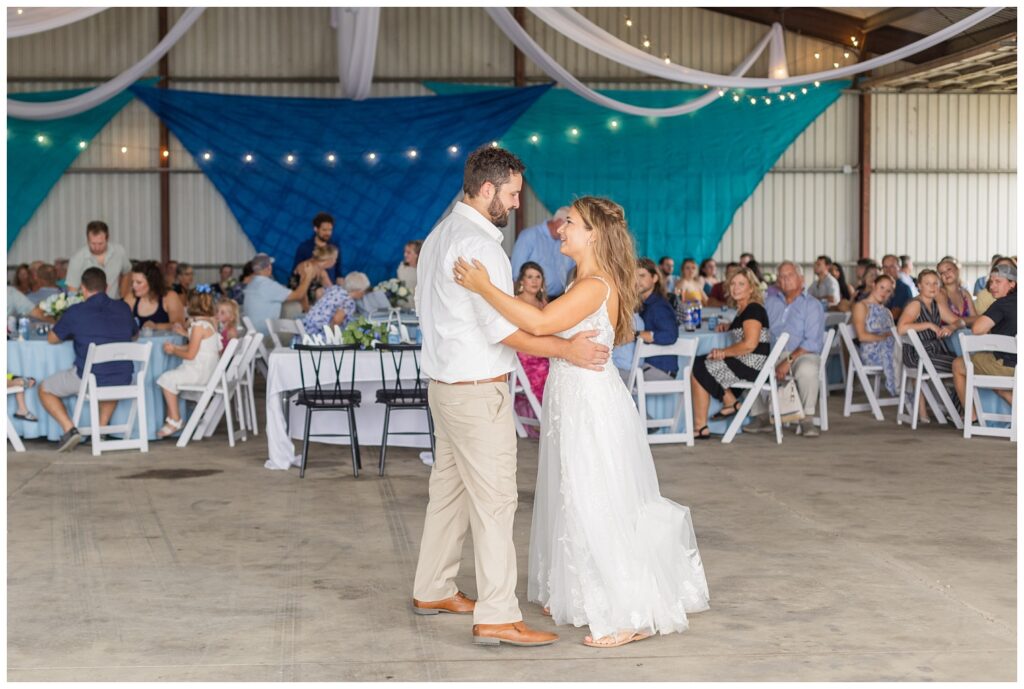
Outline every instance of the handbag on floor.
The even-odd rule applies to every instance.
[[[796,384],[793,379],[789,379],[778,391],[779,401],[779,412],[782,423],[789,423],[802,420],[806,415],[803,408],[803,404],[799,396]]]

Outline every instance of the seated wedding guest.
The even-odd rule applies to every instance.
[[[194,284],[194,270],[190,263],[178,262],[176,270],[175,281],[171,287],[172,291],[181,297],[183,301],[187,301],[189,297]]]
[[[674,293],[674,288],[677,278],[674,274],[674,259],[668,256],[662,256],[658,262],[658,267],[664,280],[663,284],[665,285],[666,293],[670,294]]]
[[[322,295],[309,310],[303,320],[303,325],[307,333],[313,335],[322,334],[325,325],[331,326],[338,325],[344,329],[348,321],[355,316],[357,309],[355,301],[343,285],[330,285],[324,290]]]
[[[186,335],[189,341],[183,345],[165,342],[162,348],[165,354],[183,359],[179,366],[160,375],[156,382],[162,391],[167,412],[163,425],[156,434],[161,439],[179,432],[183,426],[180,414],[178,396],[182,385],[206,385],[216,369],[220,355],[220,341],[214,319],[214,298],[211,286],[207,284],[200,284],[192,291],[188,301],[189,325]]]
[[[56,258],[53,264],[56,272],[56,284],[60,289],[65,290],[66,288],[66,279],[69,263],[69,259],[65,258]]]
[[[241,306],[244,300],[244,290],[252,279],[253,273],[251,260],[243,265],[241,275],[238,283],[231,288],[228,296]]]
[[[764,275],[759,263],[755,259],[751,258],[747,263],[745,267],[752,272],[761,285],[765,283]]]
[[[1000,256],[993,265],[985,284],[981,290],[976,293],[975,303],[976,315],[980,315],[986,313],[987,309],[995,302],[996,297],[989,287],[989,282],[993,271],[999,266],[1007,266],[1016,270],[1016,263],[1013,258],[1006,256]]]
[[[12,316],[29,316],[36,317],[37,307],[29,300],[29,298],[14,286],[8,283],[7,288],[7,314],[8,318]]]
[[[702,304],[706,304],[708,295],[704,292],[704,280],[699,274],[698,263],[692,258],[683,258],[680,275],[674,286],[674,293],[678,298],[678,303],[689,301],[698,301]]]
[[[765,308],[767,312],[772,347],[783,333],[789,334],[787,345],[776,366],[776,378],[781,382],[790,374],[796,385],[806,418],[800,425],[803,437],[819,437],[819,429],[810,418],[814,416],[819,394],[819,377],[820,359],[824,343],[825,311],[822,303],[804,291],[803,273],[794,262],[785,261],[779,265],[777,273],[778,290],[765,297]],[[774,432],[774,422],[763,397],[759,395],[750,410],[753,421],[744,428],[744,432]]]
[[[643,322],[643,329],[636,334],[637,339],[649,344],[664,345],[674,344],[678,340],[679,332],[675,312],[668,302],[662,275],[650,258],[640,258],[637,262],[637,279],[639,296],[641,301],[639,312]],[[645,380],[666,380],[674,378],[678,372],[678,357],[670,355],[646,358],[643,364],[643,373]]]
[[[902,312],[897,324],[897,329],[900,335],[904,335],[910,330],[915,330],[925,351],[939,373],[949,373],[952,369],[952,363],[956,356],[950,348],[948,339],[959,327],[965,327],[964,320],[957,314],[951,311],[939,297],[941,293],[939,273],[930,269],[920,271],[918,281],[919,295],[909,302]],[[920,360],[915,348],[905,344],[902,348],[902,364],[915,369]],[[928,421],[927,405],[922,402],[919,406],[919,413],[922,421]]]
[[[338,250],[336,262],[325,269],[327,275],[327,279],[323,287],[332,284],[341,284],[341,260],[340,247],[332,238],[335,221],[331,214],[324,212],[318,212],[312,220],[313,235],[298,245],[294,258],[292,274],[297,274],[299,265],[304,262],[314,258],[315,249],[331,246]]]
[[[849,311],[852,307],[852,301],[856,295],[856,290],[847,281],[845,277],[845,271],[839,263],[833,262],[829,267],[829,272],[837,281],[839,285],[840,297],[840,301],[835,308],[829,310],[844,311]]]
[[[696,357],[693,364],[691,387],[692,391],[694,432],[695,438],[708,439],[712,435],[706,425],[711,396],[720,400],[724,406],[715,419],[728,419],[738,411],[741,404],[731,387],[738,381],[754,381],[770,355],[770,338],[768,314],[763,304],[763,297],[757,276],[748,268],[741,267],[728,282],[729,306],[737,310],[736,318],[729,324],[720,324],[717,331],[730,333],[735,342],[727,348],[713,348],[709,354]]]
[[[899,280],[905,283],[911,291],[914,297],[918,296],[918,288],[917,279],[914,273],[914,268],[910,255],[899,255],[900,271]]]
[[[748,263],[755,260],[754,255],[748,252],[745,252],[740,255],[738,262],[741,267],[747,267]]]
[[[309,285],[316,275],[318,269],[310,262],[303,262],[300,267],[300,282],[294,289],[290,289],[276,282],[272,277],[272,266],[274,259],[265,253],[259,253],[251,261],[253,272],[252,278],[244,290],[243,315],[250,318],[258,331],[264,335],[268,335],[266,319],[280,319],[282,304],[299,301],[306,295]]]
[[[345,276],[344,285],[349,294],[356,302],[358,314],[369,315],[378,314],[389,311],[391,307],[390,301],[385,293],[379,290],[371,290],[370,280],[365,273],[354,271]]]
[[[31,423],[39,420],[26,406],[25,395],[24,391],[34,386],[36,382],[34,378],[28,377],[22,377],[15,374],[7,373],[7,388],[22,387],[22,391],[15,393],[16,409],[15,413],[13,414],[14,418]]]
[[[177,279],[177,273],[178,261],[174,260],[168,260],[164,265],[164,284],[168,286],[173,286]]]
[[[218,281],[211,286],[216,296],[230,296],[230,290],[237,282],[233,277],[234,267],[230,264],[225,263],[219,267],[218,276]]]
[[[56,278],[56,271],[54,266],[47,264],[43,264],[36,270],[36,289],[27,295],[29,300],[37,304],[54,295],[63,292],[57,285]]]
[[[887,255],[883,257],[882,268],[883,272],[893,279],[895,285],[893,294],[887,306],[893,313],[894,320],[899,318],[903,308],[913,297],[916,290],[907,287],[905,283],[900,280],[900,263],[898,257],[891,255]]]
[[[973,335],[995,334],[1017,337],[1017,317],[1016,266],[998,262],[990,272],[987,289],[996,299],[984,313],[977,318],[971,328]],[[1014,376],[1018,353],[1014,352],[979,352],[971,355],[975,373],[979,375],[1006,376],[1010,377]],[[959,399],[962,405],[966,402],[966,368],[962,357],[957,357],[953,363],[954,384]],[[1012,405],[1012,390],[995,390],[1001,397]],[[976,421],[976,413],[971,421]]]
[[[970,325],[977,314],[975,309],[974,298],[961,284],[959,263],[953,257],[946,257],[937,266],[937,273],[941,282],[940,288],[936,297],[937,301]]]
[[[221,349],[223,349],[231,339],[236,339],[239,335],[240,320],[239,305],[233,299],[227,298],[219,298],[216,303],[215,319],[221,340]]]
[[[807,289],[809,295],[820,302],[827,309],[837,306],[843,297],[838,280],[831,274],[830,269],[833,263],[830,257],[826,255],[818,256],[813,268],[816,279]]]
[[[871,294],[877,279],[881,272],[881,267],[872,262],[864,267],[862,271],[859,271],[861,276],[860,281],[856,289],[854,300],[855,303],[861,301],[866,298]]]
[[[514,285],[515,298],[530,304],[539,310],[545,308],[548,302],[543,268],[537,262],[527,261],[521,267]],[[543,396],[550,365],[548,358],[517,352],[531,390],[539,403],[543,404]],[[537,418],[528,400],[524,395],[517,395],[513,405],[518,416]],[[524,426],[529,438],[539,438],[539,430],[531,426]]]
[[[338,262],[339,256],[339,249],[331,243],[314,248],[312,257],[298,266],[300,267],[307,264],[314,266],[314,277],[310,282],[303,299],[299,300],[302,312],[308,312],[310,306],[320,298],[326,288],[334,284],[334,280],[330,276],[331,272]],[[289,280],[288,287],[293,288],[297,287],[301,279],[299,272],[293,272]]]
[[[562,295],[568,283],[567,275],[575,266],[572,259],[561,253],[561,238],[558,232],[568,217],[569,207],[563,206],[557,210],[551,218],[537,225],[524,229],[516,239],[511,256],[512,273],[517,275],[525,262],[532,261],[542,266],[546,280],[549,300]]]
[[[865,365],[882,367],[886,389],[892,397],[897,394],[897,383],[895,369],[895,343],[892,337],[891,328],[894,324],[892,313],[885,305],[890,299],[895,288],[895,281],[891,276],[883,274],[873,280],[870,293],[853,307],[851,320],[858,342],[858,349],[860,357]]]
[[[34,291],[34,285],[32,279],[29,265],[25,262],[17,266],[12,283],[16,289],[24,295],[28,295]]]
[[[990,274],[998,262],[1003,256],[1000,254],[994,254],[991,258],[989,271],[977,278],[973,290],[973,294],[976,298],[980,292],[986,288]],[[944,258],[953,258],[948,256]]]
[[[103,270],[107,278],[107,295],[113,299],[120,299],[129,292],[131,264],[124,246],[109,241],[109,227],[102,221],[90,221],[86,226],[87,246],[82,248],[71,257],[67,273],[66,284],[68,291],[73,292],[78,291],[82,274],[87,268],[94,267]]]
[[[703,288],[706,295],[710,295],[713,286],[720,281],[717,274],[717,262],[712,258],[708,258],[701,262],[699,269],[699,274],[703,281]]]
[[[89,345],[131,341],[138,334],[138,328],[127,304],[109,297],[106,273],[100,268],[90,267],[79,276],[80,290],[85,300],[68,308],[48,333],[48,341],[54,345],[72,339],[75,353],[75,362],[72,368],[54,374],[41,381],[39,388],[39,399],[42,406],[61,426],[63,433],[58,443],[58,452],[71,451],[81,442],[81,436],[68,414],[62,398],[78,395]],[[110,362],[93,366],[91,371],[100,387],[126,385],[132,382],[134,367],[131,362]],[[116,406],[117,401],[100,401],[99,426],[108,425]]]
[[[175,324],[184,325],[186,315],[182,301],[178,294],[167,289],[163,280],[164,275],[156,261],[142,261],[134,264],[131,276],[131,290],[125,299],[139,328],[147,328],[155,330],[172,330]]]
[[[726,270],[725,279],[715,284],[712,288],[705,305],[715,307],[722,307],[726,306],[729,296],[727,289],[727,285],[731,279],[741,267],[738,262],[730,262],[726,264]]]
[[[404,249],[403,262],[399,264],[396,273],[398,280],[402,281],[412,294],[415,292],[417,281],[417,268],[420,252],[423,244],[423,240],[414,240],[406,243]]]

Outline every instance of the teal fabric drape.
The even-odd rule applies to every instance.
[[[802,131],[837,99],[849,82],[834,82],[808,87],[805,95],[798,89],[783,89],[785,96],[761,91],[727,91],[724,97],[692,114],[660,119],[622,115],[586,101],[563,89],[550,89],[519,120],[499,143],[519,155],[527,166],[526,179],[546,207],[552,211],[582,195],[608,196],[623,206],[641,256],[711,257],[734,215],[782,153]],[[668,91],[602,91],[613,98],[648,107],[667,107],[701,96],[704,91],[672,90]],[[427,87],[441,95],[491,88],[471,85],[428,82]],[[786,227],[764,227],[764,232],[785,233]]]
[[[7,117],[8,138],[7,179],[7,248],[11,247],[18,235],[64,172],[84,149],[79,144],[84,141],[87,145],[103,128],[134,96],[127,90],[97,107],[75,116],[50,121],[33,121]],[[60,100],[78,95],[90,89],[70,90],[9,94],[12,99],[36,102]]]

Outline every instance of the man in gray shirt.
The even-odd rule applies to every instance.
[[[70,260],[66,278],[68,292],[77,292],[80,286],[82,274],[89,268],[95,267],[103,270],[107,279],[107,295],[113,299],[118,299],[127,294],[130,288],[131,264],[124,246],[109,241],[109,229],[105,221],[90,221],[86,227],[87,245],[74,254]]]
[[[830,257],[823,255],[817,258],[814,265],[815,281],[808,287],[807,292],[811,297],[821,302],[826,309],[837,305],[841,299],[840,287],[836,278],[831,275],[829,269],[833,262]]]

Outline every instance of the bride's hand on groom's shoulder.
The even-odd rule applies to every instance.
[[[453,267],[453,276],[456,283],[473,292],[479,293],[490,284],[489,274],[486,268],[481,262],[474,258],[471,263],[461,256],[456,261]]]
[[[599,334],[598,330],[580,331],[567,341],[568,345],[567,353],[564,358],[572,364],[579,367],[598,371],[602,370],[609,359],[610,351],[608,347],[595,342],[591,339]]]

